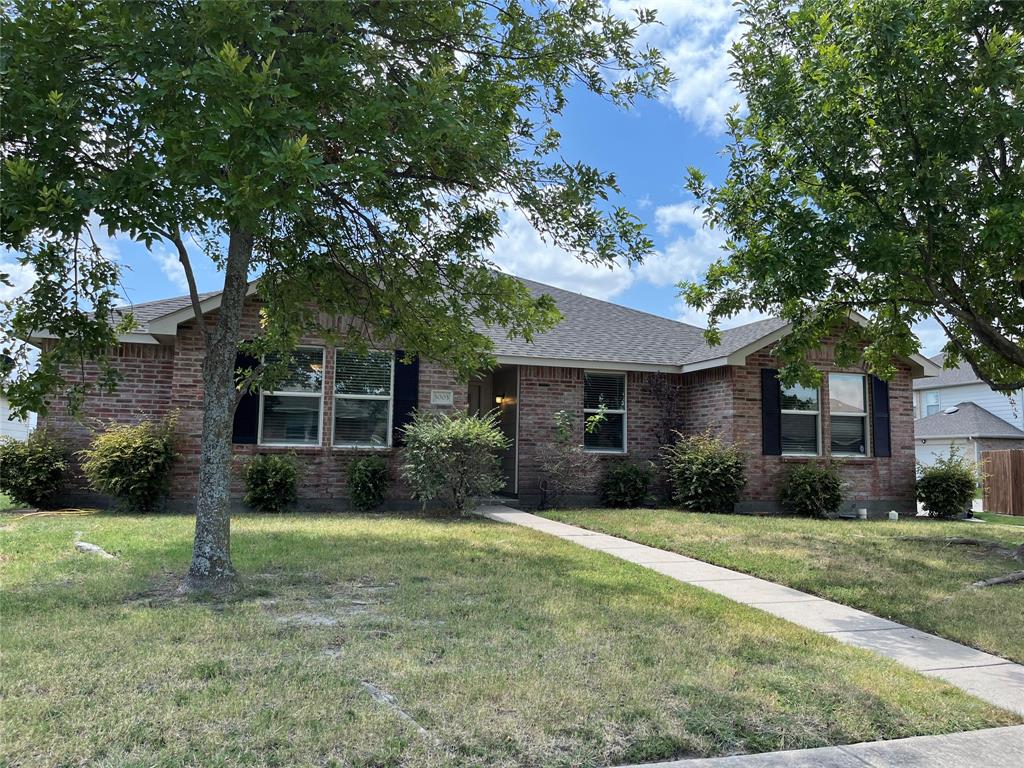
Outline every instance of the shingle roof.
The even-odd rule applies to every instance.
[[[972,402],[962,402],[951,408],[914,421],[915,439],[946,437],[992,437],[1024,440],[1024,432]]]
[[[700,343],[689,352],[682,363],[692,363],[724,357],[745,347],[757,341],[787,325],[785,320],[773,317],[757,321],[730,329],[722,330],[721,335],[721,344],[711,347],[701,336]]]
[[[914,380],[912,387],[916,390],[929,389],[975,383],[981,381],[967,362],[961,362],[957,367],[949,370],[943,369],[939,375],[932,377]],[[938,354],[928,359],[941,367],[943,366],[944,354]]]
[[[703,338],[702,328],[537,282],[520,278],[534,296],[550,294],[563,315],[563,320],[552,330],[536,335],[530,343],[520,338],[508,338],[502,328],[478,325],[478,330],[492,340],[496,354],[502,356],[662,366],[676,366],[724,357],[783,327],[787,323],[779,318],[769,318],[722,331],[722,345],[710,347]],[[137,323],[136,332],[146,333],[150,322],[189,306],[189,296],[175,297],[120,307],[115,310],[119,315],[131,311]],[[215,296],[218,292],[200,293],[200,300]]]
[[[563,320],[550,331],[536,335],[531,342],[518,338],[510,339],[501,328],[477,326],[479,330],[493,341],[497,355],[675,366],[681,365],[690,350],[703,342],[703,330],[697,327],[533,281],[522,279],[534,296],[551,295],[563,316]]]

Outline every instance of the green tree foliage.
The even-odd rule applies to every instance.
[[[401,473],[413,490],[414,496],[425,504],[436,499],[448,504],[455,513],[464,514],[472,500],[500,490],[507,482],[501,475],[499,454],[510,446],[510,441],[501,432],[496,411],[480,416],[456,411],[452,415],[419,411],[415,414],[412,422],[403,428],[404,444],[401,453]]]
[[[749,306],[793,322],[794,331],[777,345],[787,365],[782,378],[817,379],[803,357],[853,310],[870,315],[867,329],[847,324],[840,353],[846,361],[857,355],[857,342],[867,341],[866,357],[873,371],[886,378],[893,372],[892,357],[916,352],[919,346],[909,327],[918,320],[934,317],[946,331],[947,366],[966,359],[982,379],[1003,391],[1024,387],[1024,61],[1024,4],[1014,0],[876,0],[870,3],[829,0],[746,0],[739,4],[747,34],[734,46],[734,78],[750,113],[730,115],[729,171],[723,185],[711,185],[699,170],[691,169],[688,186],[704,206],[707,223],[728,231],[727,256],[710,267],[703,283],[680,284],[688,303],[709,311],[715,341],[717,321]]]
[[[175,419],[171,417],[160,422],[144,421],[137,424],[114,424],[96,436],[86,450],[80,452],[83,472],[93,489],[113,497],[118,507],[123,511],[134,513],[152,512],[157,509],[167,493],[172,466],[175,459]]]
[[[637,28],[654,20],[645,10],[628,22],[610,13],[599,0],[316,2],[170,0],[158,3],[87,0],[71,3],[18,0],[3,5],[2,84],[0,243],[19,252],[41,277],[31,292],[8,305],[4,327],[20,338],[41,327],[56,330],[34,373],[24,367],[4,384],[16,409],[45,410],[48,393],[87,386],[62,362],[100,358],[116,337],[109,320],[117,269],[91,246],[94,228],[122,232],[148,245],[159,240],[176,250],[189,282],[195,310],[201,314],[191,270],[198,241],[225,277],[217,318],[200,324],[205,334],[203,420],[196,539],[188,586],[231,582],[228,515],[231,411],[234,405],[239,321],[250,277],[258,274],[264,332],[249,345],[253,354],[283,352],[304,332],[355,348],[391,340],[467,375],[492,361],[489,344],[474,321],[527,338],[559,319],[551,297],[532,297],[520,283],[495,271],[486,256],[499,232],[502,211],[517,208],[551,242],[590,263],[633,262],[653,248],[635,217],[608,201],[617,190],[614,176],[564,157],[555,122],[566,106],[569,87],[582,87],[623,106],[662,89],[669,77],[656,50],[636,50]],[[24,348],[8,337],[2,347],[18,362]],[[246,386],[271,383],[250,372]]]

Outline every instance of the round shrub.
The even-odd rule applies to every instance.
[[[649,489],[653,474],[650,464],[640,464],[627,461],[620,461],[610,466],[602,479],[600,490],[602,502],[606,507],[625,508],[639,507],[647,501]]]
[[[672,501],[684,508],[698,512],[731,512],[746,482],[746,469],[745,458],[739,450],[709,433],[692,436],[684,436],[677,433],[678,438],[675,443],[663,449],[664,464],[670,485]]]
[[[83,471],[93,489],[113,497],[118,508],[128,512],[149,512],[154,510],[166,495],[170,478],[170,471],[175,457],[174,434],[174,418],[159,422],[145,421],[132,425],[113,425],[95,437],[89,448],[81,451]]]
[[[0,438],[0,490],[19,503],[35,506],[45,506],[63,487],[68,465],[67,451],[63,443],[42,429],[37,429],[23,442],[10,437]]]
[[[837,468],[830,464],[805,463],[792,468],[783,476],[779,496],[780,504],[785,511],[796,515],[827,517],[838,513],[842,500],[842,481]]]
[[[504,487],[505,481],[501,475],[499,453],[509,447],[510,441],[502,434],[495,413],[479,416],[457,412],[451,415],[417,411],[409,424],[403,428],[405,444],[401,453],[401,472],[412,488],[414,496],[425,504],[437,498],[450,505],[453,511],[462,514],[472,499],[492,493]]]
[[[948,457],[940,458],[930,467],[919,466],[919,475],[917,480],[916,495],[926,511],[933,517],[949,518],[959,516],[968,510],[975,493],[976,485],[976,473],[974,467],[954,447]]]
[[[388,481],[388,475],[386,463],[382,458],[375,456],[356,458],[349,467],[348,488],[352,504],[355,509],[362,512],[370,511],[378,507],[384,502]]]
[[[260,512],[280,513],[286,510],[297,501],[298,460],[292,454],[260,454],[246,461],[244,477],[246,491],[244,498],[245,503]]]

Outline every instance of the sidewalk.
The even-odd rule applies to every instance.
[[[1024,760],[1024,725],[944,735],[916,737],[843,746],[726,757],[684,760],[623,767],[628,768],[1019,768]]]
[[[838,641],[878,653],[925,674],[942,679],[987,702],[1024,716],[1024,667],[1004,659],[813,595],[685,556],[493,504],[480,508],[477,513],[492,520],[527,527],[637,564],[685,583],[703,588],[834,638]],[[845,754],[837,756],[847,762],[719,762],[693,761],[677,764],[696,767],[704,765],[727,766],[827,766],[902,765],[910,766],[959,765],[1000,766],[999,762],[904,762],[872,763]],[[1014,733],[1016,751],[1008,753],[1007,765],[1024,766],[1024,725],[1017,729],[994,729]],[[859,746],[877,748],[898,742],[886,742]],[[799,753],[771,753],[779,756]],[[835,748],[849,751],[856,747]],[[953,736],[926,738],[947,739]]]

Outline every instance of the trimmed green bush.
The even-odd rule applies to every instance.
[[[0,490],[21,504],[43,507],[63,488],[68,465],[68,454],[63,442],[47,433],[44,429],[35,429],[24,442],[8,437],[0,438]]]
[[[509,447],[510,442],[501,431],[494,412],[481,416],[457,412],[451,415],[417,411],[412,421],[403,428],[404,444],[401,454],[401,473],[412,488],[414,497],[426,504],[431,500],[440,499],[458,513],[463,515],[467,506],[474,498],[492,493],[504,487],[505,481],[501,475],[499,453]]]
[[[677,432],[677,442],[662,449],[662,453],[674,503],[686,509],[697,512],[732,512],[746,481],[746,462],[742,453],[709,432],[693,436],[684,436]]]
[[[384,501],[388,483],[388,476],[387,465],[382,458],[375,456],[370,456],[355,459],[349,467],[348,488],[351,501],[354,508],[359,511],[366,512],[378,508]]]
[[[244,480],[246,490],[244,500],[247,505],[260,512],[279,513],[285,511],[297,501],[297,484],[299,473],[299,464],[294,454],[260,454],[249,459],[245,464]]]
[[[91,486],[95,490],[113,497],[118,509],[128,512],[150,512],[156,509],[167,493],[172,465],[175,458],[174,431],[175,421],[172,417],[159,422],[147,421],[131,425],[112,425],[94,438],[90,446],[78,454],[83,458],[82,469]]]
[[[977,479],[975,467],[953,447],[948,457],[938,459],[932,466],[926,467],[919,465],[916,492],[916,496],[930,516],[946,518],[956,517],[964,513],[969,509],[976,490]]]
[[[827,517],[838,513],[842,500],[842,482],[838,469],[830,464],[819,464],[811,462],[792,467],[783,477],[778,500],[784,511],[797,515]]]
[[[610,466],[602,479],[600,493],[603,506],[617,508],[635,508],[643,505],[648,499],[653,473],[650,463],[641,464],[623,460],[615,463]]]

